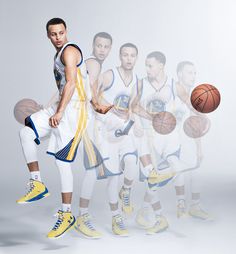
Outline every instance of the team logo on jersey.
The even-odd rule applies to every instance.
[[[129,96],[124,94],[121,94],[119,95],[115,98],[113,103],[116,109],[119,110],[128,110],[129,106],[130,98]]]
[[[60,90],[61,86],[61,84],[62,76],[60,72],[55,68],[54,71],[54,75],[58,89]]]
[[[164,102],[158,99],[153,99],[151,100],[147,103],[146,110],[147,108],[147,110],[150,114],[154,114],[165,111],[166,106]]]

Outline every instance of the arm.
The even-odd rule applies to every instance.
[[[70,101],[75,89],[77,76],[77,65],[80,61],[82,56],[81,55],[79,51],[75,48],[71,46],[68,46],[64,51],[62,57],[62,59],[65,65],[65,73],[66,83],[62,93],[62,95],[58,105],[56,113],[49,119],[49,124],[54,128],[58,126],[63,115],[64,111],[66,107],[69,102]]]

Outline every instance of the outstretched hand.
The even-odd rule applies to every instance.
[[[92,104],[95,111],[101,114],[106,114],[110,109],[114,107],[114,105],[107,106],[98,104],[96,103],[97,104]]]

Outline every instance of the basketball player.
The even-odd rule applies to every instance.
[[[182,121],[182,130],[183,130],[183,123],[185,119],[191,115],[202,115],[195,110],[192,106],[189,99],[190,97],[191,91],[195,82],[196,74],[195,66],[192,62],[186,61],[182,61],[177,66],[177,74],[178,80],[176,83],[177,94],[181,101],[184,106]],[[202,160],[202,153],[201,142],[200,138],[192,140],[185,135],[182,131],[180,134],[181,140],[181,150],[180,159],[189,163],[190,163],[197,168],[199,168]],[[199,175],[199,170],[195,170],[191,172],[191,203],[189,213],[191,216],[205,220],[209,218],[209,214],[201,208],[200,203]],[[185,188],[184,175],[182,174],[176,178],[175,183],[175,187],[177,199],[177,217],[187,216],[186,205]],[[190,151],[192,152],[190,155]]]
[[[171,180],[174,175],[173,171],[174,167],[173,163],[176,159],[178,160],[180,145],[179,147],[178,136],[175,132],[165,135],[160,134],[154,131],[152,123],[148,117],[141,117],[144,134],[139,140],[139,157],[141,164],[140,180],[147,181],[146,191],[142,208],[137,212],[136,220],[138,224],[147,229],[148,234],[158,233],[168,228],[168,223],[166,219],[162,214],[161,209],[161,204],[158,195],[157,187],[164,186],[167,182]],[[165,72],[166,57],[162,52],[154,51],[147,55],[146,60],[146,66],[147,76],[143,80],[142,94],[140,100],[140,105],[151,118],[156,114],[160,112],[167,111],[172,112],[175,99],[175,95],[173,91],[173,79],[168,78]],[[149,218],[150,203],[155,216],[154,224]],[[161,181],[157,181],[158,177],[156,176],[163,177]]]
[[[36,144],[40,144],[40,138],[50,135],[50,139],[47,153],[54,156],[56,160],[56,164],[59,170],[61,178],[62,194],[62,209],[57,212],[58,219],[55,225],[47,236],[50,238],[56,238],[61,236],[67,231],[73,227],[75,219],[71,212],[71,204],[73,185],[73,178],[69,162],[75,160],[77,148],[87,125],[87,112],[88,104],[91,99],[90,90],[87,80],[87,71],[84,64],[81,50],[77,45],[68,41],[65,21],[59,18],[54,18],[49,20],[46,26],[48,38],[56,49],[56,54],[54,60],[54,73],[59,93],[59,97],[56,103],[49,107],[27,117],[25,121],[25,126],[20,132],[20,139],[24,154],[31,176],[28,193],[17,201],[18,204],[29,203],[41,199],[49,195],[47,188],[42,182],[39,169]],[[109,108],[96,104],[94,109],[104,114]]]
[[[105,116],[101,116],[100,120],[103,124],[101,129],[102,133],[103,141],[100,151],[103,162],[103,168],[99,167],[90,167],[88,162],[87,171],[84,181],[82,193],[88,204],[92,194],[94,183],[98,179],[108,178],[107,189],[112,217],[112,230],[115,235],[126,236],[128,232],[125,226],[118,204],[118,184],[119,176],[124,170],[124,185],[120,191],[120,195],[122,202],[122,207],[125,212],[131,212],[132,208],[130,201],[130,190],[136,171],[137,156],[133,141],[128,132],[124,131],[125,127],[133,125],[130,116],[131,106],[135,101],[137,94],[139,82],[133,71],[138,55],[138,49],[134,44],[126,43],[120,47],[120,56],[121,66],[107,71],[99,77],[98,86],[98,94],[99,102],[108,105],[114,105],[113,110]],[[95,237],[91,230],[96,231],[92,225],[90,220],[87,220],[87,236]],[[95,157],[91,153],[87,153],[87,157]],[[77,228],[80,229],[80,220],[77,224]],[[85,211],[88,215],[88,205]],[[96,236],[100,235],[98,232]]]
[[[85,60],[86,65],[89,75],[91,89],[94,95],[94,104],[97,103],[95,98],[97,89],[97,81],[100,75],[102,68],[103,63],[108,56],[111,49],[112,43],[112,39],[111,35],[105,32],[99,32],[94,36],[93,41],[93,50],[91,56]],[[90,177],[85,177],[91,172],[87,171],[82,184],[80,198],[79,212],[79,216],[77,219],[77,229],[81,232],[88,237],[97,238],[101,237],[101,233],[94,229],[92,225],[91,219],[88,211],[89,199],[87,199],[87,195],[86,191],[89,184],[87,180]],[[90,124],[87,129],[88,134],[87,136],[87,132],[84,136],[84,153],[86,154],[97,153],[94,151],[95,145],[98,150],[101,146],[102,141],[101,132],[101,122],[95,111],[93,110],[91,122],[94,124]],[[95,161],[90,160],[89,168],[97,166],[97,160]],[[94,144],[92,147],[88,145],[93,142]],[[87,139],[88,135],[92,139],[90,140]],[[93,152],[88,151],[89,149]],[[90,227],[87,226],[90,225]]]

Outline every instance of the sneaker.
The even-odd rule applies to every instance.
[[[161,187],[167,184],[175,175],[175,173],[174,172],[159,174],[154,168],[150,173],[147,179],[148,184],[149,188],[153,190],[157,189],[157,187]]]
[[[139,210],[138,211],[136,217],[136,223],[140,226],[145,229],[149,228],[154,224],[151,222],[150,213],[150,209],[148,207],[144,207]]]
[[[30,187],[29,188],[28,192],[22,197],[16,201],[18,204],[22,204],[29,203],[34,201],[39,200],[45,197],[49,196],[49,194],[48,190],[45,185],[41,182],[36,180],[30,179],[30,182],[26,185]]]
[[[197,205],[192,205],[189,210],[189,215],[195,218],[201,219],[204,220],[208,220],[213,218],[205,211],[201,208],[199,204],[195,204]]]
[[[75,228],[78,232],[80,232],[87,237],[96,239],[101,238],[102,234],[96,230],[92,224],[91,220],[91,216],[87,213],[82,215],[78,217],[77,218]]]
[[[128,232],[124,224],[124,222],[122,216],[119,214],[118,214],[112,217],[112,230],[115,235],[124,236],[128,236]]]
[[[185,201],[184,199],[180,199],[179,201],[178,199],[177,206],[177,218],[183,217],[187,217],[188,215],[186,209]]]
[[[156,216],[156,221],[154,225],[155,226],[150,227],[152,228],[147,229],[147,234],[153,234],[161,232],[167,229],[168,227],[169,226],[167,221],[165,217],[161,215],[160,216]]]
[[[72,229],[75,223],[75,218],[72,214],[71,212],[65,212],[61,210],[60,209],[56,215],[57,219],[58,217],[57,221],[52,229],[48,234],[47,237],[50,238],[58,238],[64,235],[68,230]]]
[[[121,206],[122,210],[126,215],[130,215],[133,211],[134,210],[132,205],[130,203],[130,195],[131,189],[126,188],[122,187],[119,193],[119,196],[121,200],[122,205]]]

